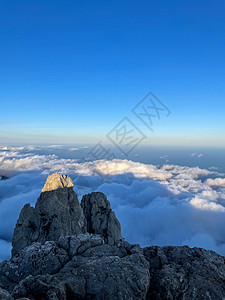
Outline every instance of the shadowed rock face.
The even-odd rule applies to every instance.
[[[220,299],[221,300],[225,299],[225,258],[212,251],[199,248],[195,248],[191,249],[187,246],[169,246],[161,247],[153,246],[144,248],[143,251],[145,258],[149,261],[151,278],[149,290],[146,299],[167,300],[179,299],[188,300],[193,299],[200,300],[204,299],[205,300],[211,299],[212,300]]]
[[[12,255],[13,256],[26,246],[30,245],[34,242],[57,241],[60,236],[72,235],[73,234],[86,233],[86,221],[82,209],[79,204],[77,196],[73,190],[73,184],[71,179],[68,176],[57,173],[48,177],[45,185],[40,196],[37,201],[35,208],[30,206],[30,204],[26,204],[22,209],[14,231],[12,246],[13,246]]]
[[[13,300],[13,299],[10,293],[7,292],[7,291],[0,288],[0,300]]]
[[[87,221],[87,230],[89,233],[100,234],[104,238],[105,242],[111,245],[117,244],[122,238],[121,233],[121,228],[120,224],[111,208],[110,203],[106,197],[103,193],[96,192],[86,195],[82,198],[81,204],[85,216]]]

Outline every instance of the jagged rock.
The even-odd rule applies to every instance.
[[[64,281],[67,287],[68,299],[145,299],[145,296],[149,287],[150,277],[148,269],[148,264],[143,255],[139,253],[123,256],[115,246],[112,246],[111,250],[108,254],[104,246],[100,246],[88,252],[89,256],[82,255],[78,256],[74,256],[72,260],[61,271],[56,277],[59,281]],[[71,276],[66,275],[71,273]]]
[[[0,271],[12,282],[8,289],[15,299],[26,297],[30,299],[56,299],[60,300],[69,299],[144,299],[149,287],[150,278],[149,271],[149,264],[145,258],[140,247],[133,246],[127,247],[127,243],[121,243],[118,247],[105,244],[103,239],[98,235],[86,234],[73,236],[61,237],[58,243],[52,242],[47,242],[44,244],[35,243],[27,247],[9,261],[0,264]]]
[[[191,249],[187,246],[179,247],[158,247],[154,246],[141,249],[139,245],[131,245],[123,240],[115,246],[105,244],[103,239],[98,235],[86,233],[74,236],[61,237],[58,243],[53,242],[42,244],[34,244],[21,251],[19,255],[13,258],[8,262],[3,262],[0,266],[1,274],[7,277],[9,284],[0,277],[0,286],[11,294],[15,300],[25,296],[31,300],[40,299],[70,300],[75,299],[96,299],[100,300],[107,299],[159,299],[165,300],[169,299],[198,300],[203,299],[221,300],[225,298],[225,258],[212,251],[197,248]],[[40,251],[45,253],[47,254],[39,254]]]
[[[14,299],[19,299],[21,294],[22,295],[27,295],[29,300],[43,299],[44,300],[65,300],[67,299],[66,292],[66,288],[65,284],[59,281],[54,277],[50,275],[39,275],[35,277],[31,275],[22,280],[14,289],[13,294]]]
[[[82,234],[74,236],[61,237],[59,240],[59,246],[67,251],[69,256],[72,257],[76,255],[80,255],[84,253],[88,248],[91,248],[103,245],[104,243],[103,239],[98,235],[92,235],[88,233],[84,234]]]
[[[21,250],[34,242],[57,241],[60,236],[72,235],[86,232],[99,234],[104,237],[105,242],[111,245],[115,244],[121,240],[121,229],[120,224],[110,206],[110,204],[105,195],[101,193],[92,193],[83,197],[82,202],[82,209],[79,204],[77,196],[73,190],[73,185],[72,180],[67,176],[56,173],[48,177],[48,178],[40,196],[37,201],[35,208],[27,204],[22,209],[14,231],[12,246],[12,256],[16,255]]]
[[[35,208],[30,206],[30,204],[26,204],[23,208],[21,212],[14,231],[12,246],[12,257],[20,251],[20,250],[34,242],[57,241],[60,236],[72,235],[86,232],[86,221],[82,209],[79,204],[77,196],[73,190],[73,185],[72,181],[68,176],[55,173],[47,178],[47,181],[37,202]]]
[[[117,244],[122,238],[121,233],[121,227],[119,222],[111,208],[110,203],[104,194],[99,192],[94,192],[83,196],[81,203],[87,222],[87,232],[92,233],[99,234],[104,237],[105,242],[111,245]]]
[[[29,275],[50,274],[56,273],[60,269],[69,261],[69,257],[67,253],[64,249],[58,247],[57,243],[52,241],[48,241],[43,244],[39,243],[34,243],[30,246],[23,249],[15,256],[9,261],[5,261],[1,264],[0,273],[1,276],[6,276],[11,282],[15,282],[17,283],[25,278]]]
[[[66,175],[62,175],[59,173],[55,173],[48,177],[43,189],[42,188],[42,193],[45,192],[52,191],[63,188],[68,187],[66,188],[72,187],[73,189],[73,183],[71,178]]]
[[[212,251],[197,248],[191,249],[186,246],[175,246],[155,247],[148,247],[143,249],[145,257],[149,262],[150,266],[151,282],[149,290],[146,299],[166,300],[171,299],[181,299],[185,300],[194,299],[198,300],[207,299],[225,299],[225,258]]]
[[[0,300],[13,300],[13,299],[10,293],[0,287]]]

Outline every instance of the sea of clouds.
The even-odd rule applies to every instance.
[[[196,246],[214,250],[225,256],[225,175],[212,170],[201,169],[197,167],[190,167],[166,164],[160,167],[155,165],[135,162],[128,160],[115,159],[110,161],[101,160],[95,161],[78,162],[78,160],[61,158],[54,154],[41,154],[36,147],[0,147],[0,176],[4,176],[0,182],[0,261],[10,257],[12,234],[20,211],[24,204],[29,202],[34,206],[48,175],[57,172],[69,175],[74,180],[74,189],[80,200],[83,194],[93,191],[100,191],[106,194],[122,226],[122,234],[128,242],[141,244],[142,246],[153,245],[183,245]]]

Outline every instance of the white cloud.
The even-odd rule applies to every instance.
[[[195,196],[192,200],[191,198],[190,204],[199,209],[203,210],[207,210],[216,211],[225,212],[225,207],[224,207],[221,205],[209,200],[209,199],[198,197],[200,196]]]
[[[202,191],[201,196],[204,196],[202,197],[209,199],[207,200],[216,201],[218,198],[218,193],[215,191],[210,189],[210,190],[205,189],[205,190]]]
[[[199,153],[193,153],[189,156],[194,157],[203,157],[203,154],[201,153],[197,154]]]
[[[208,186],[224,187],[225,187],[225,178],[218,178],[212,179],[210,178],[206,180],[206,184],[210,185]]]
[[[46,148],[54,148],[52,149],[58,148],[62,148],[66,146],[64,145],[48,145],[50,146],[46,146]]]
[[[218,167],[216,167],[213,166],[208,168],[210,170],[217,171],[218,169]]]

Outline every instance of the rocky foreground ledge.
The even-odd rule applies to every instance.
[[[187,246],[179,247],[150,247],[142,248],[138,245],[131,245],[122,239],[120,224],[110,206],[109,202],[103,193],[92,193],[84,196],[80,205],[73,189],[73,182],[68,176],[57,173],[49,176],[35,207],[26,204],[21,211],[14,233],[13,240],[12,259],[0,264],[0,299],[4,300],[21,299],[44,300],[107,299],[225,299],[225,259],[217,253],[198,248],[191,249]]]

